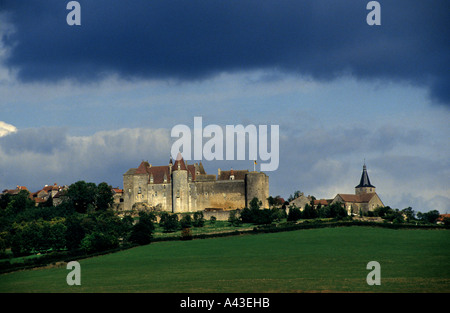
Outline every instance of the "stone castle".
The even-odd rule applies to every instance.
[[[156,210],[177,213],[202,211],[210,209],[231,210],[241,209],[249,206],[249,202],[255,197],[262,201],[263,207],[268,207],[269,187],[269,178],[265,173],[245,170],[238,170],[222,171],[218,168],[218,176],[207,174],[204,169],[202,163],[188,164],[179,153],[174,163],[171,158],[168,165],[154,166],[145,161],[141,162],[138,168],[129,169],[123,176],[123,210],[130,210],[140,206],[152,208]]]

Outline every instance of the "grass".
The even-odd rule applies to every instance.
[[[450,292],[450,230],[387,229],[375,227],[339,227],[302,230],[267,234],[247,235],[200,240],[159,242],[107,255],[81,260],[81,286],[67,286],[65,277],[69,272],[64,265],[9,273],[0,275],[0,292],[190,292],[360,292]],[[366,266],[369,261],[378,261],[381,266],[381,286],[369,286],[366,282],[367,271]]]
[[[233,232],[237,230],[249,230],[253,229],[256,225],[249,223],[244,223],[237,227],[233,226],[227,221],[217,221],[212,224],[208,221],[206,221],[203,227],[191,227],[192,235],[210,234],[215,233],[229,232]],[[160,238],[171,237],[175,237],[180,238],[182,230],[180,230],[173,232],[164,232],[164,229],[155,223],[155,230],[153,236],[155,239]]]

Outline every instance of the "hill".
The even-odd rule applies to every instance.
[[[301,230],[285,232],[185,241],[159,242],[89,259],[80,260],[81,270],[81,286],[68,286],[66,282],[68,271],[64,264],[54,267],[9,273],[0,275],[0,292],[190,292],[313,292],[317,291],[358,292],[450,292],[450,238],[448,230],[390,229],[374,227],[339,227]],[[365,280],[370,271],[365,268],[369,261],[378,261],[381,266],[381,286],[369,286]]]

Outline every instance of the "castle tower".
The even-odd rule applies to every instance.
[[[355,188],[355,193],[356,195],[364,193],[375,193],[375,186],[373,186],[370,182],[365,163],[363,166],[363,170],[359,185],[358,184]]]
[[[245,175],[245,204],[247,208],[254,197],[255,197],[262,202],[262,208],[268,208],[269,206],[267,198],[269,197],[269,177],[265,173],[259,172],[250,172]]]
[[[189,194],[188,177],[188,173],[185,162],[180,153],[179,153],[175,162],[172,168],[172,213],[189,212]]]

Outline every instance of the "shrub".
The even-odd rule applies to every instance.
[[[191,214],[186,214],[188,215],[185,215],[181,218],[180,223],[180,224],[183,229],[186,228],[190,228],[192,225],[192,219],[190,215]]]
[[[230,211],[228,221],[233,226],[237,226],[241,225],[242,222],[241,219],[236,216],[236,212],[234,211]]]
[[[144,223],[138,223],[132,227],[132,230],[129,239],[132,243],[135,243],[141,245],[145,245],[150,243],[152,238],[152,230]]]
[[[295,222],[301,218],[301,212],[299,208],[292,206],[289,207],[289,212],[287,217],[287,221]]]
[[[117,238],[111,235],[104,234],[99,232],[93,232],[93,233],[86,235],[81,242],[81,249],[87,253],[103,251],[119,247],[119,242]]]
[[[205,221],[204,217],[203,212],[196,212],[194,213],[194,217],[193,226],[196,227],[203,227],[205,222]]]
[[[164,231],[167,232],[173,232],[177,230],[178,230],[179,226],[178,217],[176,214],[168,214],[167,212],[163,212],[160,219],[159,225],[164,228]]]
[[[191,240],[193,239],[192,232],[190,228],[183,228],[181,234],[181,240]]]

